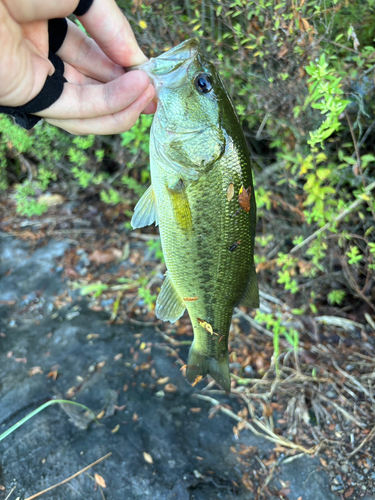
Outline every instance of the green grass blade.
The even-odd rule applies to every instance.
[[[90,409],[83,405],[72,401],[66,400],[50,400],[39,407],[30,413],[25,417],[19,421],[6,431],[0,435],[0,442],[7,437],[18,428],[28,421],[30,419],[46,408],[54,404],[70,404],[78,406],[84,409],[93,415],[94,420],[99,423],[94,413]]]

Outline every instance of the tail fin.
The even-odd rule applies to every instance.
[[[193,383],[200,374],[203,378],[207,374],[211,375],[218,384],[228,393],[230,392],[231,384],[229,366],[229,357],[228,352],[219,357],[212,357],[201,353],[195,348],[193,343],[190,350],[188,359],[187,370],[187,378],[190,383]]]

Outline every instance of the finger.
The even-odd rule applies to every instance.
[[[155,99],[153,99],[146,107],[142,112],[142,114],[153,114],[155,113],[157,108],[157,104]]]
[[[68,20],[68,29],[67,34],[61,47],[57,52],[60,58],[76,68],[81,73],[102,82],[108,82],[117,78],[124,74],[125,70],[120,66],[116,64],[108,58],[93,39],[89,37],[72,22]]]
[[[80,0],[66,0],[62,1],[50,0],[1,0],[6,6],[13,19],[19,23],[23,23],[38,20],[44,20],[65,17],[71,14],[76,8]]]
[[[47,75],[54,71],[52,64],[49,60],[41,56],[31,42],[24,38],[21,27],[13,20],[2,3],[0,1],[0,67],[2,68],[0,82],[0,101],[3,106],[21,106],[35,97],[41,90],[45,82]]]
[[[109,115],[94,118],[84,119],[61,120],[57,119],[47,119],[46,121],[51,124],[56,126],[76,135],[85,135],[89,134],[108,135],[121,133],[130,129],[135,123],[139,117],[140,113],[146,108],[153,98],[155,94],[154,87],[150,84],[144,93],[129,106],[120,112]]]
[[[102,85],[102,82],[86,76],[78,71],[77,69],[65,62],[64,63],[64,76],[69,83],[77,85]]]
[[[131,104],[147,89],[150,84],[147,74],[141,71],[133,71],[122,76],[108,83],[99,85],[77,85],[65,83],[63,92],[60,98],[48,108],[35,114],[44,118],[75,119],[92,118],[119,112]]]
[[[139,47],[129,23],[115,2],[115,0],[95,0],[87,13],[79,18],[85,28],[111,60],[124,67],[128,67],[146,62],[147,58],[143,53]]]

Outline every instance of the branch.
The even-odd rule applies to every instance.
[[[294,247],[290,252],[292,254],[304,246],[330,227],[332,223],[341,221],[344,218],[356,208],[361,204],[367,200],[361,199],[363,198],[358,198],[343,212],[311,235],[299,244]],[[363,194],[367,194],[371,192],[375,187],[375,181],[366,187]]]

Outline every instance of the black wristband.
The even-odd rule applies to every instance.
[[[8,114],[14,117],[17,124],[28,130],[32,128],[42,117],[35,116],[34,113],[44,110],[53,104],[61,95],[63,91],[65,82],[68,82],[63,75],[64,71],[64,62],[55,54],[50,51],[49,58],[55,68],[55,73],[51,76],[47,76],[45,84],[39,94],[25,105],[16,107],[0,106],[0,113]]]
[[[49,59],[55,68],[56,71],[60,73],[60,77],[62,77],[65,83],[67,81],[63,76],[65,69],[64,63],[61,59],[61,58],[51,51],[49,51]]]
[[[48,25],[49,47],[50,51],[57,52],[61,47],[65,39],[67,32],[68,28],[68,24],[66,18],[59,18],[53,19],[48,21]]]
[[[93,0],[80,0],[76,10],[72,13],[77,16],[81,16],[87,13],[91,6],[93,2]]]

